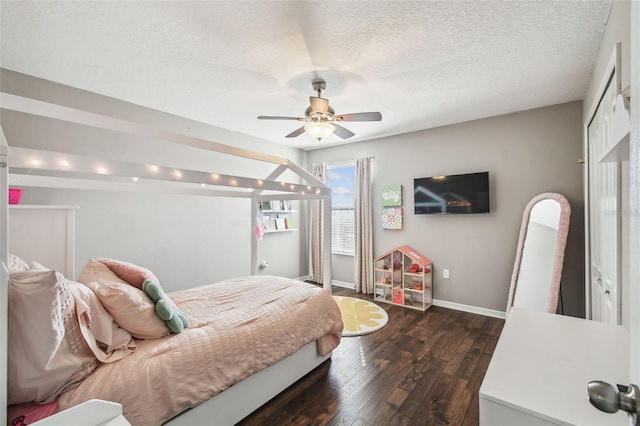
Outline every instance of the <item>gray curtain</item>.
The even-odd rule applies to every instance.
[[[357,158],[355,170],[356,179],[355,186],[355,227],[356,231],[355,242],[355,291],[359,293],[370,294],[374,293],[373,260],[371,199],[371,158]]]
[[[323,230],[324,226],[323,207],[323,200],[311,200],[310,235],[310,279],[318,283],[323,283],[324,274],[323,273],[323,265],[324,261],[323,257],[324,247]],[[325,162],[318,164],[313,164],[311,173],[321,181],[326,183],[326,174],[327,166]]]

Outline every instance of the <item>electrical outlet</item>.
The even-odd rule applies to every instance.
[[[445,279],[449,279],[450,277],[449,273],[450,273],[449,269],[443,269],[443,278]]]

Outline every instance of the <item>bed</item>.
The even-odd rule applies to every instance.
[[[101,411],[110,411],[112,404],[100,400],[122,402],[125,417],[133,424],[157,424],[168,421],[172,424],[234,424],[330,357],[332,348],[338,344],[341,328],[339,313],[330,296],[330,262],[323,264],[323,289],[300,281],[268,276],[257,277],[257,237],[252,231],[251,276],[168,294],[192,320],[192,326],[181,333],[157,339],[136,340],[136,352],[111,364],[102,364],[76,388],[68,390],[59,397],[60,408],[80,407],[71,418],[87,424],[97,420]],[[122,133],[135,137],[158,140],[276,166],[267,176],[250,177],[207,170],[182,170],[180,181],[169,175],[170,167],[150,172],[147,165],[127,160],[109,158],[102,162],[113,172],[110,177],[92,170],[87,159],[83,164],[82,155],[73,156],[76,170],[62,170],[54,166],[35,169],[26,162],[35,149],[14,146],[0,133],[0,266],[7,265],[9,249],[7,238],[8,220],[8,171],[25,175],[24,185],[47,187],[122,189],[121,181],[131,176],[141,177],[147,183],[136,186],[136,190],[164,191],[173,193],[246,198],[251,205],[251,215],[247,220],[247,227],[254,227],[258,203],[263,200],[323,200],[324,215],[330,215],[330,189],[290,160],[153,127],[148,124],[130,121],[125,117],[104,114],[98,110],[82,109],[70,103],[55,102],[46,90],[16,93],[4,75],[0,102],[3,109]],[[236,344],[226,351],[234,354],[241,371],[210,361],[214,355],[197,348],[194,371],[200,380],[177,377],[173,368],[146,371],[147,378],[157,374],[168,377],[174,384],[184,380],[192,390],[171,394],[173,386],[166,386],[168,394],[158,399],[163,407],[152,407],[151,414],[139,414],[151,398],[150,392],[136,391],[147,403],[133,402],[121,390],[107,390],[96,383],[117,377],[124,380],[118,366],[128,366],[130,371],[141,370],[143,354],[153,354],[154,364],[161,358],[169,367],[173,350],[180,354],[186,345],[218,346],[205,341],[212,335],[219,337],[221,327],[226,330],[236,323],[254,324],[256,312],[260,313],[258,323],[271,317],[278,326],[271,326],[272,332],[279,328],[285,334],[260,339],[249,333],[257,343]],[[312,332],[298,335],[294,328],[279,326],[296,318],[280,314],[284,311],[294,311],[311,324]],[[240,304],[230,310],[239,316],[220,314],[218,302],[231,298],[230,290],[240,298]],[[4,324],[8,322],[8,294],[6,285],[0,287],[0,315]],[[0,383],[7,384],[7,350],[0,353]],[[330,260],[330,227],[328,223],[324,230],[324,256]],[[45,159],[53,159],[59,152],[38,148],[38,156]],[[6,418],[7,394],[3,385],[0,417]],[[8,330],[4,326],[0,330],[0,345],[7,348]],[[204,178],[215,180],[215,187],[203,189],[199,187]],[[299,180],[289,181],[278,179],[286,172],[295,174]],[[279,342],[275,352],[265,350],[269,339]],[[0,267],[0,280],[6,284],[9,279],[6,268]],[[284,308],[279,302],[293,297],[293,308]],[[253,345],[259,355],[245,356],[244,350]],[[301,307],[308,305],[312,309],[311,313],[296,312]],[[286,336],[296,343],[291,346],[281,344]],[[199,291],[210,292],[216,296],[194,296]],[[214,384],[212,376],[223,376],[223,382]],[[270,306],[277,309],[273,312],[262,311]],[[194,384],[200,381],[206,384],[203,389]],[[313,304],[300,301],[317,299]],[[82,417],[87,411],[92,418]]]
[[[266,383],[253,376],[279,362],[291,368],[291,360],[302,361],[302,375],[326,359],[341,340],[342,324],[340,311],[330,295],[319,287],[293,279],[263,275],[237,278],[166,294],[190,320],[190,326],[178,334],[170,333],[156,317],[152,302],[148,304],[149,309],[143,312],[138,304],[132,307],[120,292],[125,288],[128,293],[139,289],[118,278],[104,263],[91,259],[83,268],[78,280],[85,284],[73,283],[57,273],[58,290],[76,293],[74,287],[83,288],[81,296],[73,295],[88,307],[94,325],[102,314],[91,303],[103,303],[113,317],[118,333],[131,332],[123,339],[115,338],[107,343],[114,348],[103,356],[115,360],[99,358],[98,367],[84,375],[86,360],[81,364],[59,344],[47,357],[47,375],[62,375],[71,388],[60,391],[57,382],[53,395],[61,411],[95,399],[122,403],[124,417],[133,425],[158,425],[171,420],[178,424],[194,424],[200,403],[214,404],[216,395],[230,391],[241,410],[239,414],[228,405],[230,396],[224,395],[225,404],[206,414],[208,424],[233,424],[241,419],[248,407],[254,408],[256,395],[235,389],[240,382],[249,378],[251,387]],[[37,340],[31,346],[44,352],[49,338],[46,325],[57,331],[66,326],[63,337],[67,342],[77,331],[77,326],[50,324],[55,314],[34,315],[34,307],[52,303],[39,304],[42,298],[30,291],[25,298],[22,291],[44,282],[38,277],[53,275],[45,269],[32,268],[26,271],[12,273],[10,278],[12,307],[10,318],[10,344],[29,349],[29,339]],[[11,346],[9,356],[9,403],[23,395],[32,395],[35,382],[41,389],[37,391],[44,403],[53,399],[45,397],[52,384],[39,373],[40,364],[16,359],[17,349]],[[15,386],[17,371],[23,371],[20,378],[30,385]],[[82,329],[81,309],[76,302],[76,313]],[[73,362],[77,364],[70,374],[65,373]],[[92,326],[89,331],[104,343]],[[26,286],[22,282],[22,276],[30,278]],[[62,309],[55,305],[51,311]],[[289,385],[286,379],[280,385]]]

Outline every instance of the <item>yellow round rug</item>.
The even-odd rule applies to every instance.
[[[339,306],[344,326],[342,336],[356,336],[371,333],[380,329],[388,323],[388,316],[385,310],[375,304],[365,300],[349,297],[333,296]]]

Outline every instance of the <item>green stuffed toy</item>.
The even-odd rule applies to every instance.
[[[150,298],[155,304],[155,309],[158,316],[164,321],[171,331],[177,334],[180,333],[191,325],[187,316],[173,305],[165,294],[161,286],[152,280],[146,279],[142,285],[142,289]]]

